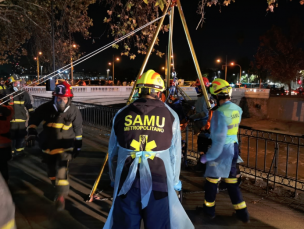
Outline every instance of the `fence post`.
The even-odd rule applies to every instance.
[[[297,190],[298,174],[299,162],[300,146],[300,137],[298,137],[297,152],[297,156],[296,167],[296,171],[295,186],[295,192],[294,194],[296,199],[297,195]]]
[[[278,171],[278,152],[279,154],[278,150],[279,152],[278,138],[278,134],[276,134],[275,150],[275,157],[274,172],[274,188],[275,190],[276,179],[276,175]]]
[[[256,145],[256,151],[255,166],[255,182],[256,184],[257,174],[257,170],[258,156],[258,138],[259,134],[258,136],[259,133],[257,129]]]

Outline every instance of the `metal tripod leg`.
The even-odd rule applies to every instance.
[[[107,153],[105,158],[104,161],[103,165],[98,176],[96,180],[88,197],[86,201],[89,202],[93,202],[95,192],[96,192],[98,186],[102,175],[106,164],[108,160],[108,153]]]
[[[167,59],[166,63],[167,63],[166,69],[167,67],[166,78],[167,82],[166,83],[166,89],[167,87],[166,93],[167,97],[168,97],[170,93],[169,90],[170,84],[171,66],[171,62],[172,44],[173,31],[174,15],[174,6],[171,7],[170,16],[170,20],[169,27],[170,25],[169,32],[168,44],[167,55]]]
[[[131,92],[127,102],[127,105],[130,104],[131,101],[135,90],[135,88],[137,84],[138,79],[143,73],[147,63],[152,51],[156,41],[162,25],[164,25],[163,24],[165,17],[163,17],[161,18],[155,33],[153,37],[152,41],[146,55],[143,63],[137,76],[136,80],[134,84]],[[170,4],[168,4],[163,14],[163,16],[166,15],[170,6]]]
[[[211,107],[208,96],[205,86],[202,76],[202,75],[194,49],[190,35],[185,18],[180,1],[182,0],[177,0],[177,4],[180,16],[183,26],[187,39],[188,43],[192,56],[195,66],[201,85],[202,90],[207,106],[208,109],[211,109]]]

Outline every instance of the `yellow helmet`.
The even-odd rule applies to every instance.
[[[148,70],[148,71],[144,73],[138,78],[136,86],[139,90],[138,92],[140,95],[142,87],[143,88],[148,88],[150,93],[153,92],[161,92],[165,90],[165,86],[164,82],[159,73],[158,73],[153,70]]]
[[[8,78],[8,79],[10,83],[16,82],[15,81],[14,76],[13,75]]]
[[[228,82],[222,79],[218,78],[212,82],[212,84],[210,88],[210,93],[214,95],[221,95],[219,94],[226,96],[231,96],[232,92],[232,88]]]

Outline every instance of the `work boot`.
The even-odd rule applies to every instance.
[[[214,219],[215,217],[215,206],[211,207],[207,207],[204,203],[203,208],[203,213],[210,219]]]
[[[55,207],[57,211],[63,211],[65,207],[65,200],[63,195],[60,195],[56,197],[55,203]]]
[[[244,223],[249,223],[250,221],[249,213],[248,212],[247,208],[243,208],[245,209],[236,210],[236,214],[237,218],[243,222]]]

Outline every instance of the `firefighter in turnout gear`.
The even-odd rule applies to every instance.
[[[0,171],[3,177],[7,182],[9,177],[8,170],[8,166],[7,162],[12,158],[11,149],[10,128],[11,123],[10,122],[12,118],[13,114],[13,108],[6,103],[1,105],[0,106],[0,157]],[[0,94],[0,104],[4,101],[1,99],[5,96],[2,94]]]
[[[231,201],[236,211],[236,215],[242,222],[249,222],[249,216],[245,202],[242,197],[237,180],[237,162],[242,161],[239,155],[238,139],[237,135],[242,114],[242,109],[238,106],[230,101],[232,92],[232,88],[227,81],[220,79],[215,79],[212,83],[210,90],[211,94],[216,98],[219,107],[213,112],[213,116],[211,120],[210,136],[212,141],[212,144],[206,154],[202,155],[200,160],[202,163],[206,163],[206,170],[205,174],[206,180],[205,190],[204,211],[209,217],[214,218],[215,216],[215,201],[218,181],[222,178],[226,184]]]
[[[138,91],[139,97],[137,100],[121,109],[114,117],[111,135],[109,143],[109,167],[111,180],[114,185],[114,197],[112,206],[104,228],[109,229],[115,229],[120,228],[129,229],[140,228],[142,219],[146,229],[164,228],[169,229],[192,229],[194,227],[182,206],[176,194],[175,190],[181,190],[181,182],[179,181],[181,162],[181,140],[180,125],[178,115],[168,106],[160,100],[162,91],[165,89],[164,81],[159,74],[152,70],[148,70],[139,77],[135,86]]]
[[[69,189],[69,184],[67,174],[69,160],[78,155],[82,146],[82,117],[80,112],[76,106],[71,103],[73,96],[71,85],[66,82],[62,82],[56,86],[52,101],[43,104],[36,109],[34,115],[30,118],[29,122],[27,143],[28,147],[34,145],[37,134],[36,128],[41,122],[43,125],[43,131],[39,134],[38,139],[40,147],[43,153],[44,159],[43,161],[47,164],[47,170],[50,181],[51,180],[52,184],[56,186],[56,207],[59,211],[64,209],[65,202],[64,198],[68,195]]]
[[[14,158],[16,158],[24,155],[24,140],[27,133],[26,128],[27,122],[30,116],[33,114],[34,110],[32,106],[30,97],[27,91],[23,91],[23,93],[19,94],[13,92],[18,92],[21,88],[23,86],[21,81],[17,75],[10,77],[7,82],[8,85],[7,90],[7,94],[13,94],[6,99],[10,99],[9,104],[14,110],[14,114],[11,121],[11,130],[12,150],[12,154]]]

